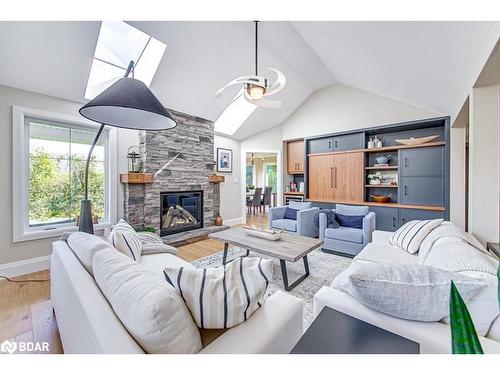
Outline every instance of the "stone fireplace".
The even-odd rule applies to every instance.
[[[155,174],[153,183],[145,184],[124,184],[124,217],[134,228],[149,227],[154,227],[158,234],[166,235],[184,230],[212,226],[215,215],[220,212],[219,184],[209,183],[209,178],[214,172],[214,137],[213,122],[205,119],[170,110],[178,124],[175,128],[164,131],[140,131],[140,143],[142,171]],[[200,204],[193,206],[194,193],[199,193]],[[178,199],[170,211],[170,215],[166,217],[170,204]],[[176,221],[169,223],[170,228],[164,228],[167,219]],[[187,213],[196,218],[195,224]],[[177,194],[177,198],[169,195],[172,193]],[[200,217],[195,217],[194,213],[198,213]],[[185,201],[187,208],[181,204]],[[180,209],[176,205],[180,206],[185,212]],[[192,224],[193,228],[187,228]]]

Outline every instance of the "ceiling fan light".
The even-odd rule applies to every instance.
[[[248,96],[252,99],[258,100],[263,98],[266,90],[264,87],[256,85],[248,84],[247,83],[246,91]]]

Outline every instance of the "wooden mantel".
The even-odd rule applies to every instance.
[[[215,175],[216,174],[209,176],[209,182],[219,184],[217,183],[221,183],[225,181],[225,176]]]
[[[120,174],[120,182],[126,184],[144,184],[153,183],[154,178],[152,173],[122,173],[124,174]]]

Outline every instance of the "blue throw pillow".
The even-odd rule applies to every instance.
[[[338,222],[342,227],[348,227],[353,228],[362,229],[362,225],[364,216],[343,215],[341,214],[336,213],[335,215]]]
[[[292,209],[288,207],[286,207],[285,216],[284,214],[284,219],[297,220],[297,213],[299,210]]]

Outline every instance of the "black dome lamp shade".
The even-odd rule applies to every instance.
[[[96,122],[111,126],[130,129],[153,130],[163,130],[170,129],[176,126],[176,122],[171,115],[143,82],[132,78],[123,77],[99,95],[82,107],[79,111],[82,116]]]
[[[81,203],[81,207],[79,223],[79,231],[94,234],[91,205],[88,195],[88,174],[90,161],[93,150],[102,132],[105,125],[122,128],[141,130],[165,130],[174,128],[177,124],[172,116],[143,82],[132,78],[128,78],[129,73],[133,70],[135,62],[131,61],[123,77],[103,92],[83,106],[79,111],[83,117],[101,124],[88,154],[85,171],[84,198]]]

